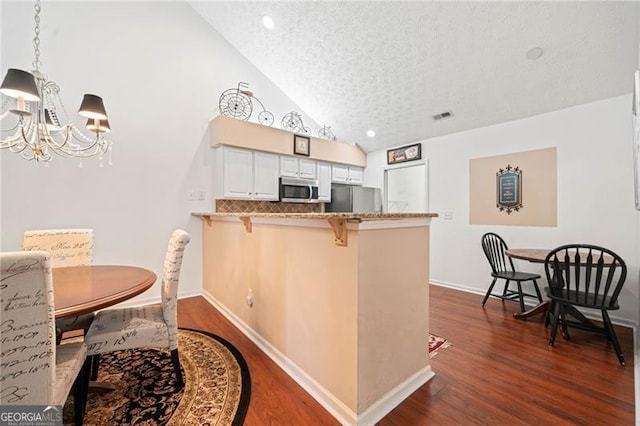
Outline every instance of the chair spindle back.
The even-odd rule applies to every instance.
[[[505,253],[508,248],[503,239],[498,235],[494,233],[487,233],[483,235],[481,242],[483,250],[489,262],[494,274],[503,271],[514,271],[514,266],[512,260]]]
[[[627,268],[623,259],[612,251],[599,246],[582,244],[570,244],[557,247],[548,254],[545,260],[545,271],[552,295],[559,297],[571,303],[587,307],[600,308],[614,307],[624,284],[627,273]]]

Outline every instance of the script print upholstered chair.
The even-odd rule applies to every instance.
[[[55,314],[52,278],[48,253],[40,251],[0,252],[0,284],[1,316],[2,326],[0,330],[1,351],[0,388],[0,405],[63,405],[74,383],[75,423],[81,425],[86,401],[89,372],[86,347],[84,343],[73,343],[62,345],[56,345],[54,319]]]
[[[491,275],[493,279],[482,301],[482,306],[484,306],[489,296],[499,297],[503,300],[519,300],[521,311],[525,311],[524,296],[537,297],[539,304],[543,302],[539,288],[536,280],[542,277],[537,274],[527,273],[515,271],[512,259],[505,254],[508,248],[504,240],[498,235],[494,233],[487,233],[482,236],[481,242],[484,253],[488,260],[492,270]],[[532,281],[536,294],[535,296],[522,291],[522,282]],[[498,279],[505,280],[504,288],[502,294],[493,294],[492,291]],[[509,289],[509,284],[515,281],[517,288],[515,291]]]
[[[618,298],[626,279],[627,268],[623,259],[611,250],[594,245],[570,244],[555,248],[545,258],[545,272],[549,285],[545,290],[552,303],[548,312],[551,328],[549,346],[554,346],[558,325],[562,325],[565,338],[569,339],[567,326],[604,334],[614,346],[620,365],[625,366],[624,356],[607,311],[619,309]],[[599,326],[590,321],[579,311],[577,307],[601,311],[603,326]],[[570,316],[577,320],[572,320]]]
[[[35,230],[23,232],[22,250],[39,250],[48,252],[51,257],[51,268],[92,265],[94,240],[92,229],[53,229],[51,230]],[[69,331],[82,329],[86,331],[92,322],[94,314],[90,313],[75,317],[56,320],[56,327],[59,334]]]
[[[161,288],[161,304],[101,311],[96,316],[85,337],[89,355],[94,356],[108,352],[145,347],[168,348],[171,353],[176,379],[176,385],[179,389],[183,384],[178,351],[177,329],[177,296],[180,272],[182,263],[184,250],[190,239],[189,234],[181,230],[176,230],[172,234],[169,242],[164,264]]]

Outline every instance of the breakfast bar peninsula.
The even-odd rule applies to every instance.
[[[428,283],[429,273],[429,229],[432,213],[192,213],[203,220],[203,291],[206,298],[248,336],[343,424],[373,424],[433,376],[429,363],[428,349],[429,315]]]

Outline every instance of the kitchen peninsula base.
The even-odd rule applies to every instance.
[[[203,219],[203,289],[205,296],[343,424],[373,424],[433,376],[429,363],[428,348],[428,328],[429,224],[434,214],[258,214],[199,214]],[[344,245],[340,243],[336,224],[343,224]]]

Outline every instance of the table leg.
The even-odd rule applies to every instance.
[[[549,302],[545,301],[530,309],[526,311],[522,312],[514,313],[513,316],[515,319],[524,320],[532,316],[539,314],[544,314],[548,311],[549,307]]]

